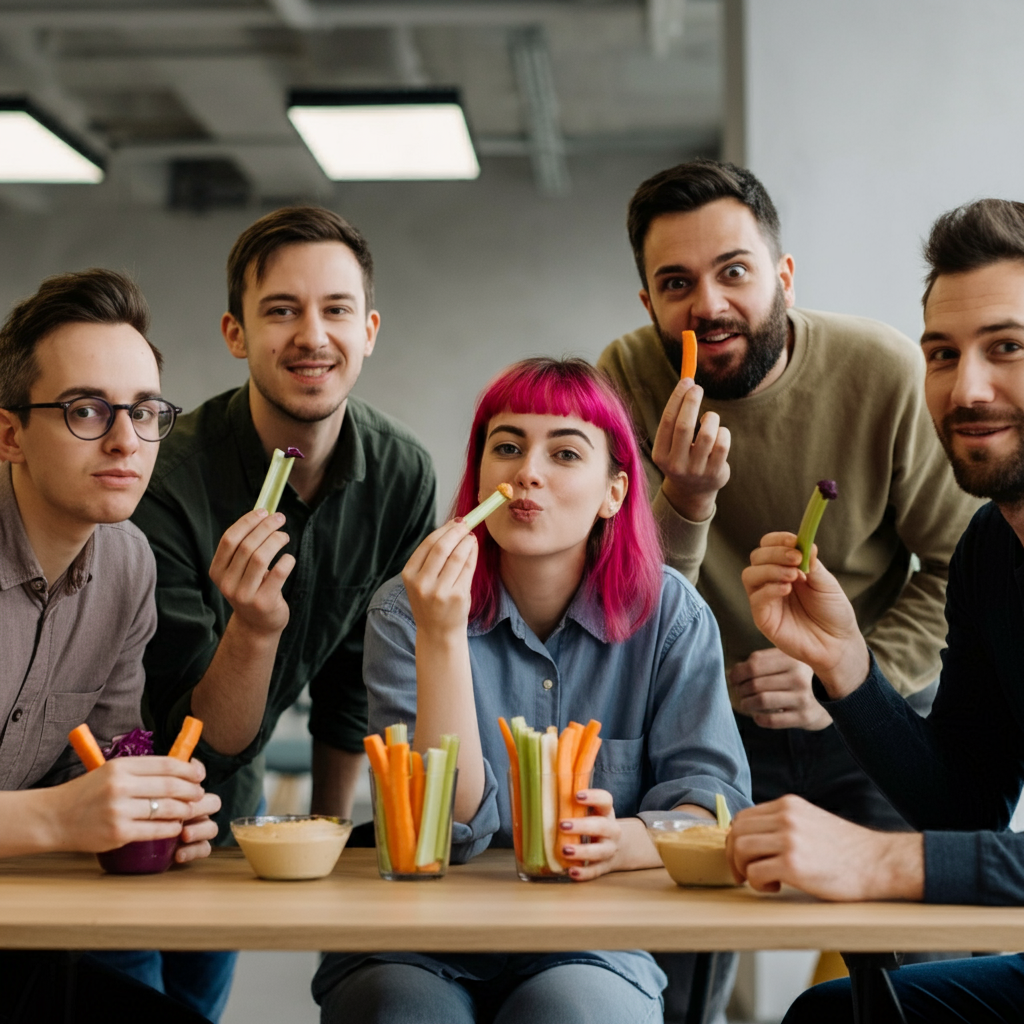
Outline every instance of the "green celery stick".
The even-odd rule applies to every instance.
[[[723,829],[728,828],[731,823],[731,815],[724,795],[720,793],[716,793],[716,813],[718,826]]]
[[[493,494],[463,517],[463,521],[472,530],[504,503],[512,498],[513,492],[511,486],[506,483],[501,483]]]
[[[542,785],[541,777],[542,767],[541,736],[539,732],[531,729],[529,736],[530,768],[530,830],[527,862],[533,870],[540,871],[546,866],[544,843]]]
[[[274,449],[269,469],[259,494],[255,509],[265,508],[268,513],[272,514],[276,511],[295,460],[294,456],[288,458],[283,450]]]
[[[379,845],[378,853],[383,872],[390,873],[392,868],[389,852],[389,843],[386,826],[386,816],[384,808],[383,790],[376,776],[374,780],[375,812],[375,820],[377,824],[377,841]]]
[[[541,735],[542,773],[541,779],[542,787],[542,814],[545,858],[548,868],[556,874],[563,874],[564,870],[557,858],[555,852],[557,837],[557,758],[558,738],[557,731],[552,730]]]
[[[800,565],[800,570],[806,573],[809,569],[811,551],[816,533],[828,501],[837,499],[838,493],[835,481],[821,480],[816,485],[803,515],[797,535],[797,547],[803,555]]]
[[[385,733],[385,741],[388,746],[400,743],[408,743],[408,732],[406,723],[397,723],[386,728]]]
[[[523,716],[515,716],[510,720],[510,724],[519,759],[520,787],[520,817],[522,825],[522,842],[521,849],[524,865],[527,861],[528,839],[530,823],[528,812],[529,806],[529,754],[527,737],[529,732]]]
[[[447,763],[447,752],[437,748],[429,748],[426,757],[426,782],[421,820],[417,824],[420,831],[415,856],[415,864],[417,868],[425,867],[435,862],[436,840],[438,829],[438,819],[443,816],[442,803]]]
[[[441,747],[446,757],[444,781],[441,799],[441,810],[438,824],[435,851],[435,859],[443,862],[448,852],[450,825],[449,818],[460,744],[459,736],[452,734],[443,734],[441,738]]]

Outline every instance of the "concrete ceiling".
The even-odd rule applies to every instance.
[[[538,190],[553,197],[571,189],[571,157],[644,149],[716,153],[722,133],[722,14],[719,0],[425,0],[362,2],[290,0],[0,0],[0,95],[29,97],[108,157],[108,178],[102,186],[0,186],[0,203],[45,210],[62,201],[162,205],[168,201],[170,177],[188,168],[218,167],[245,185],[249,203],[328,198],[332,188],[284,116],[287,91],[299,87],[458,86],[479,154],[486,158],[531,160]],[[209,202],[229,201],[211,190]]]

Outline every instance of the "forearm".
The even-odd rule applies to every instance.
[[[638,818],[619,819],[621,834],[617,852],[611,870],[619,871],[638,870],[660,866],[662,862],[642,820]],[[689,804],[683,804],[673,809],[714,820],[712,816],[705,808]]]
[[[204,722],[203,739],[218,752],[227,755],[235,755],[246,749],[257,735],[263,719],[280,633],[259,633],[250,630],[233,616],[229,621],[213,658],[206,672],[193,691],[191,705],[193,714]]]
[[[0,791],[0,857],[22,856],[65,848],[60,832],[57,817],[53,812],[53,793],[49,790]]]
[[[455,802],[455,821],[469,822],[478,810],[483,795],[485,779],[467,638],[464,630],[458,635],[432,636],[419,629],[416,640],[417,709],[414,748],[424,754],[429,747],[439,747],[442,734],[453,733],[459,736],[460,746],[458,762],[459,776]]]
[[[352,817],[354,797],[360,774],[366,763],[365,754],[340,750],[314,738],[313,744],[312,779],[313,785],[311,807],[312,813],[348,818]]]

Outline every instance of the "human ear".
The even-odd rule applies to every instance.
[[[777,271],[783,291],[786,307],[790,308],[794,306],[795,302],[794,273],[796,264],[791,254],[785,254],[778,260]]]
[[[222,315],[221,326],[221,331],[231,355],[238,359],[247,359],[247,351],[245,341],[244,326],[233,314],[227,312]]]
[[[0,408],[0,460],[15,463],[23,463],[25,459],[20,443],[20,434],[23,426],[17,414]]]
[[[639,292],[639,297],[646,310],[651,318],[652,322],[654,321],[654,314],[651,299],[649,293],[646,288],[642,288]]]
[[[377,335],[380,327],[380,317],[379,312],[375,310],[371,310],[367,315],[366,330],[366,344],[364,350],[364,358],[368,358],[373,352]]]
[[[620,509],[628,490],[628,477],[625,471],[620,471],[610,479],[606,499],[598,513],[600,518],[611,519]]]

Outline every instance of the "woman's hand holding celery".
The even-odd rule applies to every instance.
[[[836,580],[817,559],[817,547],[813,546],[808,572],[799,569],[804,554],[797,548],[797,535],[786,532],[766,534],[751,555],[751,565],[743,571],[742,577],[756,626],[778,649],[811,667],[834,699],[851,693],[867,676],[869,665],[867,646],[860,632],[852,606]]]

